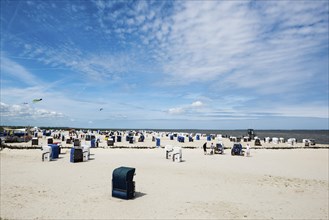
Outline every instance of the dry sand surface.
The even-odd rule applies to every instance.
[[[224,155],[204,155],[202,149],[183,149],[183,162],[175,163],[170,160],[165,159],[165,150],[161,148],[157,149],[114,149],[92,148],[90,161],[78,163],[69,163],[70,157],[69,149],[64,149],[64,153],[56,161],[41,162],[41,150],[15,150],[5,149],[0,152],[1,158],[1,218],[6,219],[328,219],[329,199],[328,173],[329,149],[309,149],[279,150],[251,149],[251,157],[231,156],[228,149]],[[132,200],[124,200],[111,197],[111,182],[113,169],[121,166],[136,167],[136,198]]]

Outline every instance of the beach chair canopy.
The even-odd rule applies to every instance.
[[[135,168],[127,167],[121,167],[114,169],[114,170],[112,174],[112,179],[115,180],[114,183],[115,186],[115,183],[124,183],[129,181],[133,181],[133,179],[135,172]]]

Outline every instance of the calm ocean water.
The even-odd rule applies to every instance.
[[[302,139],[315,139],[316,143],[321,144],[329,144],[329,130],[254,130],[257,136],[262,139],[266,137],[271,137],[269,138],[278,137],[278,138],[282,137],[286,140],[289,138],[296,138],[298,143],[302,141]],[[213,134],[220,134],[230,136],[234,136],[239,137],[248,135],[247,134],[247,130],[203,130],[185,129],[177,130],[173,129],[171,130],[160,130],[163,131],[168,131],[185,132],[190,133]]]

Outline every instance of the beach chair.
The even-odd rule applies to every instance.
[[[181,162],[182,160],[182,148],[180,147],[173,147],[172,158],[173,158],[173,162]]]
[[[224,154],[224,147],[222,143],[216,143],[215,152],[213,153],[217,154],[215,153],[220,154]]]
[[[135,139],[134,136],[129,136],[129,144],[134,144],[135,143]]]
[[[242,145],[239,143],[235,143],[232,148],[231,151],[231,155],[233,156],[237,155],[239,156],[243,156],[244,154],[243,150],[242,149]]]
[[[266,143],[270,143],[271,142],[271,138],[270,137],[266,137],[264,141]]]
[[[296,143],[296,139],[294,138],[290,138],[287,140],[287,144],[291,146],[295,144]]]
[[[274,144],[278,144],[279,142],[279,138],[275,137],[272,138],[272,143]]]
[[[285,143],[285,141],[283,137],[280,137],[279,139],[280,143]]]
[[[166,159],[167,159],[172,156],[173,148],[173,146],[171,145],[167,145],[165,146],[166,154]]]
[[[146,136],[142,135],[138,138],[138,142],[144,142],[145,137]]]
[[[49,147],[51,147],[51,158],[54,159],[59,158],[60,149],[60,145],[56,144],[48,144]]]
[[[73,148],[75,147],[71,148],[70,155],[70,162],[74,163],[79,162],[83,162],[83,149],[81,148],[77,148],[79,147],[75,148]]]
[[[261,143],[260,139],[258,138],[256,139],[255,140],[254,145],[257,146],[262,146]]]
[[[51,161],[52,149],[50,146],[42,146],[42,161]]]
[[[90,146],[86,145],[82,145],[83,155],[83,161],[88,161],[90,156]]]
[[[114,168],[112,175],[112,197],[115,197],[123,199],[133,199],[135,196],[135,181],[133,181],[133,178],[135,174],[135,168],[127,167],[119,167],[115,169]]]
[[[316,141],[313,139],[309,139],[310,143],[310,145],[314,145],[312,146],[316,145]]]
[[[160,143],[161,139],[160,138],[156,138],[156,147],[160,147]]]
[[[107,142],[107,146],[114,146],[114,141],[112,137],[110,138],[108,138]]]
[[[304,142],[305,147],[308,147],[310,144],[310,140],[308,139],[302,139],[303,144]]]

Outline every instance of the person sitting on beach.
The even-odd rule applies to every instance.
[[[207,145],[206,147],[207,143],[206,141],[203,146],[205,156],[207,153]]]

